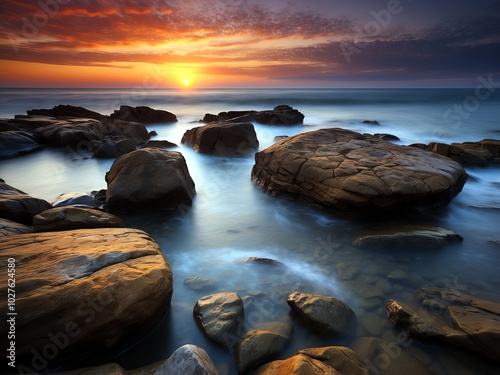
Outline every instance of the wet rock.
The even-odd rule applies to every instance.
[[[9,220],[0,218],[0,237],[1,237],[18,234],[23,234],[32,233],[34,229],[30,226],[25,225]]]
[[[304,119],[304,115],[297,110],[287,105],[280,105],[269,111],[261,111],[256,113],[254,117],[256,122],[261,124],[272,125],[293,125],[302,124]]]
[[[391,134],[381,133],[375,133],[377,134],[373,134],[373,136],[384,140],[387,141],[401,141],[401,139],[400,138],[396,136]]]
[[[131,140],[127,139],[116,142],[108,141],[103,143],[99,146],[97,148],[94,152],[93,157],[96,158],[117,158],[121,156],[136,150],[135,144]]]
[[[290,137],[288,136],[276,136],[275,138],[274,136],[273,142],[277,142],[281,140]]]
[[[338,273],[341,279],[345,280],[349,280],[352,279],[357,272],[357,268],[351,265],[343,263],[341,263],[337,265],[337,267]]]
[[[184,345],[175,351],[161,367],[153,375],[178,375],[182,374],[205,375],[219,375],[212,361],[205,350],[193,345]]]
[[[355,314],[345,303],[335,298],[298,292],[294,292],[288,296],[287,301],[292,310],[306,325],[312,331],[321,335],[341,335],[350,334],[355,320]]]
[[[68,339],[64,347],[58,346],[58,355],[54,362],[59,363],[69,357],[72,364],[75,359],[101,354],[111,348],[121,350],[143,338],[160,322],[169,306],[172,293],[172,272],[158,245],[145,232],[129,229],[93,229],[72,231],[26,234],[4,237],[0,243],[0,261],[3,265],[15,253],[16,263],[23,266],[16,268],[16,310],[30,312],[16,315],[16,353],[19,359],[29,355],[31,360],[33,350],[43,353],[46,347],[53,344],[48,331],[59,337],[64,333]],[[7,272],[0,276],[2,295],[7,293]],[[7,333],[2,331],[1,344],[3,348],[7,346]],[[7,311],[7,299],[3,299],[0,303],[1,310]],[[147,304],[148,308],[137,308]]]
[[[224,156],[238,155],[245,154],[258,147],[259,143],[253,125],[248,122],[230,123],[218,122],[214,122],[207,125],[191,129],[187,131],[182,138],[181,142],[194,148],[197,152],[213,154]]]
[[[380,123],[378,121],[366,120],[362,122],[364,123],[362,124],[373,125],[380,125]]]
[[[135,122],[143,124],[168,123],[177,122],[177,119],[175,115],[167,111],[161,110],[157,110],[144,106],[134,107],[122,105],[119,110],[115,110],[110,116],[111,120],[118,119],[124,121]]]
[[[94,209],[75,207],[61,207],[50,209],[39,214],[33,218],[34,232],[40,232],[63,231],[81,229],[106,228],[120,228],[124,227],[123,221],[117,216]]]
[[[373,337],[366,337],[358,339],[352,347],[359,357],[364,363],[370,375],[380,374],[381,375],[431,375],[434,373],[429,370],[421,363],[409,354],[403,348],[409,344],[405,340],[389,342]]]
[[[237,345],[241,337],[244,321],[244,317],[243,302],[237,293],[220,293],[203,297],[197,301],[192,312],[195,320],[205,335],[218,344],[231,350]]]
[[[256,375],[321,375],[339,375],[335,370],[319,361],[302,354],[300,354],[284,360],[275,361],[264,365],[258,368],[254,373]]]
[[[194,290],[203,291],[207,291],[212,290],[216,288],[216,280],[208,278],[193,277],[189,277],[184,280],[184,285],[189,288]]]
[[[412,225],[390,224],[383,225],[377,225],[367,229],[357,235],[353,242],[353,246],[364,247],[390,247],[413,248],[439,248],[450,244],[463,242],[463,238],[455,232],[451,230],[443,228],[424,225]]]
[[[242,260],[243,263],[259,265],[263,265],[277,267],[282,267],[286,266],[283,263],[273,259],[268,258],[256,257],[247,257]]]
[[[205,123],[217,122],[219,119],[219,117],[220,116],[208,113],[207,113],[201,121],[200,119],[200,122]]]
[[[35,141],[23,134],[23,132],[15,131],[7,131],[3,132],[0,132],[0,159],[5,159],[22,155],[30,153],[41,150],[41,146]]]
[[[289,339],[293,328],[289,323],[273,322],[268,323],[264,326],[246,333],[241,340],[236,350],[236,364],[238,369],[241,373],[245,373],[251,369],[256,368],[265,363],[281,352],[285,344]]]
[[[386,308],[390,320],[403,329],[413,338],[433,342],[441,342],[461,347],[478,352],[500,363],[500,348],[498,344],[500,337],[500,304],[475,297],[455,290],[435,288],[422,288],[416,292],[423,308],[416,307],[392,300],[387,303]]]
[[[27,113],[30,116],[38,116],[61,117],[84,118],[90,119],[102,120],[107,117],[103,115],[94,111],[92,111],[82,107],[67,105],[58,105],[50,109],[36,109],[28,110]]]
[[[34,129],[49,145],[56,147],[66,146],[81,143],[79,142],[89,143],[92,141],[105,141],[105,137],[116,129],[113,125],[107,124],[97,120],[91,119],[62,119],[52,118],[50,125],[47,125]]]
[[[112,123],[115,127],[121,131],[127,138],[133,141],[135,145],[139,145],[146,142],[150,139],[150,135],[145,126],[137,122],[123,121],[124,120],[114,119]]]
[[[494,161],[494,160],[500,156],[500,140],[488,139],[476,142],[453,143],[449,145],[448,144],[432,142],[427,145],[427,150],[434,152],[441,155],[446,156],[464,165],[485,167],[491,165]]]
[[[345,216],[370,215],[396,211],[413,212],[424,212],[447,205],[461,190],[467,178],[465,171],[459,164],[448,159],[413,147],[398,146],[377,138],[342,129],[322,129],[287,138],[256,154],[251,178],[267,193],[294,199],[298,199],[333,213]]]
[[[161,210],[174,211],[181,205],[191,205],[192,199],[196,194],[194,183],[189,173],[184,157],[178,152],[149,148],[129,153],[115,160],[106,176],[108,187],[106,197],[108,208],[111,212],[118,213],[126,212],[133,213],[143,211],[157,211]]]
[[[151,140],[149,141],[140,148],[174,148],[178,146],[174,143],[164,140]]]
[[[101,206],[103,202],[96,200],[95,194],[90,193],[90,194],[81,192],[83,193],[65,193],[58,196],[52,204],[53,208],[60,207],[74,206],[88,208],[97,208]]]
[[[343,375],[367,375],[366,368],[354,351],[346,347],[334,346],[330,347],[312,348],[300,350],[297,354],[302,354],[319,361],[331,367]]]
[[[47,201],[24,194],[5,194],[0,191],[0,218],[7,219],[19,223],[27,225],[32,225],[32,218],[36,215],[53,207]],[[15,193],[15,191],[7,190],[7,192]]]

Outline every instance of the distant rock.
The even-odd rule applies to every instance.
[[[104,123],[98,120],[90,119],[52,119],[51,124],[38,127],[34,130],[38,134],[51,146],[58,147],[76,144],[80,142],[89,142],[94,140],[99,141],[104,141],[107,134],[113,133],[115,129],[112,125]]]
[[[193,315],[196,322],[207,337],[218,344],[231,350],[237,345],[240,340],[244,323],[244,317],[243,302],[237,293],[220,293],[203,297],[196,302],[193,311]]]
[[[161,110],[157,110],[144,106],[134,107],[122,105],[119,110],[115,110],[110,116],[112,120],[116,119],[125,121],[136,122],[143,124],[170,123],[177,122],[177,118],[174,114],[167,111]]]
[[[201,291],[208,291],[212,290],[216,288],[216,280],[208,278],[193,277],[189,277],[184,280],[184,285],[189,288],[194,290]]]
[[[455,232],[451,230],[443,228],[424,225],[407,225],[392,223],[391,224],[377,225],[364,230],[353,239],[353,245],[360,247],[383,247],[418,248],[439,248],[450,244],[463,242],[463,238]]]
[[[14,222],[10,220],[0,218],[0,237],[1,237],[18,234],[23,234],[32,233],[33,231],[33,227]]]
[[[305,293],[295,292],[288,296],[287,301],[292,310],[306,325],[310,330],[320,335],[345,335],[351,333],[355,319],[355,314],[345,303],[335,298]]]
[[[41,146],[36,142],[30,138],[26,136],[23,132],[17,131],[5,131],[0,133],[0,159],[5,159],[22,155],[30,153],[41,150]]]
[[[334,128],[308,132],[284,139],[257,153],[251,179],[267,193],[288,198],[301,200],[335,214],[345,216],[366,216],[397,211],[407,213],[421,213],[445,206],[460,192],[467,179],[467,174],[461,165],[438,155],[412,147],[399,146],[371,136],[361,134],[347,130]]]
[[[261,265],[271,266],[278,267],[283,267],[286,265],[285,264],[276,260],[268,258],[256,257],[247,257],[242,260],[243,263]]]
[[[481,140],[483,141],[475,142],[453,143],[449,145],[442,143],[430,143],[427,147],[428,150],[441,155],[446,156],[466,166],[473,166],[486,167],[494,163],[500,163],[500,140],[488,139]]]
[[[194,183],[190,175],[184,158],[181,153],[158,149],[148,148],[129,153],[115,160],[106,176],[106,181],[108,185],[106,199],[109,211],[115,213],[134,213],[144,211],[176,211],[180,205],[191,205],[192,200],[196,193]]]
[[[118,217],[114,215],[93,209],[74,207],[60,207],[50,209],[39,214],[33,218],[33,232],[40,232],[63,231],[81,229],[106,228],[120,228],[124,227],[123,221]]]
[[[377,121],[366,120],[362,122],[364,123],[362,124],[373,125],[379,125],[381,124]]]
[[[153,375],[179,375],[183,374],[188,375],[218,375],[218,372],[205,350],[193,345],[184,345],[175,351],[161,367]]]
[[[272,125],[295,125],[302,124],[304,119],[304,115],[297,110],[287,105],[279,105],[272,110],[266,111],[260,111],[255,114],[255,121],[261,124]]]
[[[119,119],[114,119],[112,122],[113,125],[129,139],[133,141],[135,145],[139,145],[144,143],[148,141],[151,137],[147,129],[144,125],[137,122],[124,121]]]
[[[206,124],[213,122],[217,122],[219,119],[219,117],[220,116],[208,113],[207,113],[202,120],[199,121],[202,123],[208,123]]]
[[[149,141],[141,147],[141,149],[146,148],[173,148],[178,147],[177,144],[170,142],[166,140],[151,140]]]
[[[0,218],[8,219],[15,222],[27,225],[32,225],[32,220],[35,215],[52,208],[51,204],[44,200],[24,194],[5,194],[0,191]]]
[[[207,125],[191,129],[185,132],[181,142],[194,148],[197,152],[213,154],[224,156],[239,155],[245,154],[257,148],[259,144],[253,125],[248,122],[234,123],[214,122]]]
[[[172,272],[159,247],[144,231],[112,228],[15,235],[4,237],[0,243],[0,264],[6,264],[8,258],[16,256],[16,309],[27,313],[16,315],[16,336],[24,339],[16,341],[16,358],[30,358],[26,363],[29,367],[34,349],[39,353],[48,353],[55,340],[62,344],[56,348],[58,354],[53,362],[57,365],[67,360],[72,364],[105,353],[108,349],[122,350],[144,338],[163,318],[169,306],[172,293]],[[6,294],[7,282],[7,272],[0,274],[2,293]],[[7,347],[7,331],[1,331],[0,346]],[[1,299],[0,304],[1,311],[7,311],[7,299]],[[43,363],[35,361],[35,371],[43,372]],[[146,304],[149,308],[137,308]]]
[[[423,308],[418,308],[404,303],[391,300],[386,304],[389,319],[395,324],[405,330],[408,335],[415,339],[437,343],[440,342],[465,348],[482,354],[496,361],[500,362],[500,310],[500,303],[484,300],[456,290],[433,288],[423,288],[415,291]]]
[[[50,109],[38,109],[28,110],[27,113],[30,116],[38,116],[61,117],[83,118],[88,119],[103,120],[106,116],[96,112],[87,109],[82,107],[67,105],[58,105]]]

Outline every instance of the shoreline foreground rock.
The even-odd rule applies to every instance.
[[[18,364],[42,373],[54,358],[51,354],[46,358],[45,353],[53,353],[53,340],[64,340],[65,345],[57,347],[57,364],[67,363],[71,365],[100,353],[110,350],[121,350],[143,338],[160,322],[169,307],[173,289],[172,272],[158,245],[144,231],[129,229],[92,229],[82,230],[15,235],[2,238],[0,245],[0,262],[6,265],[9,258],[15,257],[16,263],[22,266],[16,268],[16,310],[24,313],[16,315],[16,351]],[[0,276],[1,283],[0,292],[7,296],[7,271]],[[7,325],[3,325],[1,340],[2,347],[7,347]],[[7,311],[7,299],[3,299],[0,304],[3,311]],[[33,354],[36,349],[39,358]]]
[[[355,132],[338,128],[333,128],[304,133],[281,140],[264,150],[256,154],[254,166],[252,170],[252,180],[268,194],[304,201],[334,214],[351,217],[356,216],[365,216],[387,212],[423,213],[447,205],[454,197],[460,193],[467,179],[468,175],[460,164],[445,157],[413,147],[399,146],[367,134],[363,135]]]

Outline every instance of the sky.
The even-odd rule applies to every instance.
[[[213,0],[2,0],[0,4],[0,87],[138,87],[149,88],[172,87],[198,88],[269,87],[475,87],[478,76],[500,77],[500,0]]]

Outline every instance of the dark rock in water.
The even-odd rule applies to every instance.
[[[463,238],[458,234],[451,230],[443,228],[424,225],[405,225],[394,223],[391,224],[376,225],[360,233],[353,241],[353,246],[366,247],[380,247],[384,246],[389,247],[412,248],[438,248],[443,247],[449,244],[462,242]]]
[[[7,219],[19,223],[27,225],[32,225],[32,218],[36,215],[53,207],[46,200],[40,199],[24,194],[6,194],[0,193],[0,218]]]
[[[150,139],[150,135],[145,126],[137,122],[133,122],[125,121],[117,119],[114,119],[112,123],[116,128],[128,138],[132,140],[134,144],[138,145],[142,144]]]
[[[50,109],[38,109],[28,110],[27,113],[30,116],[39,116],[62,117],[84,118],[88,119],[103,120],[106,116],[96,112],[80,107],[68,105],[58,105]]]
[[[52,146],[60,147],[75,144],[81,142],[89,142],[93,140],[104,141],[107,134],[113,131],[114,126],[109,124],[105,124],[100,121],[91,119],[69,119],[67,120],[53,119],[51,124],[36,128],[35,131],[48,143]]]
[[[306,325],[310,330],[320,335],[344,335],[352,333],[353,324],[355,320],[355,314],[345,303],[335,298],[305,293],[295,292],[288,296],[287,301],[292,310]]]
[[[400,141],[402,140],[398,137],[394,135],[390,134],[380,133],[375,133],[377,134],[373,134],[373,136],[384,140],[387,141]]]
[[[475,297],[455,290],[435,288],[423,288],[415,291],[423,308],[419,308],[403,303],[391,300],[387,304],[388,318],[395,324],[405,330],[408,335],[415,339],[433,342],[441,342],[461,347],[478,352],[500,363],[500,312],[500,304]]]
[[[258,147],[259,143],[253,125],[247,122],[241,123],[214,122],[207,125],[191,129],[185,132],[181,142],[193,147],[197,152],[214,154],[224,156],[238,155],[245,154]]]
[[[216,288],[216,281],[213,279],[205,278],[193,277],[189,277],[184,280],[184,285],[189,288],[195,290],[203,291],[207,291],[212,290]]]
[[[153,140],[149,141],[140,148],[172,148],[179,147],[174,143],[170,142],[166,140]]]
[[[53,208],[36,215],[33,219],[33,232],[69,231],[67,230],[102,228],[120,228],[124,227],[123,221],[117,216],[94,209],[75,207],[61,207],[57,208]]]
[[[276,107],[270,111],[260,111],[255,114],[255,121],[262,124],[271,125],[295,125],[302,124],[304,119],[304,115],[297,110],[287,105],[281,105]]]
[[[372,125],[380,125],[380,124],[378,121],[374,121],[367,120],[363,121],[363,124]]]
[[[0,264],[6,264],[9,257],[15,256],[17,264],[22,265],[16,268],[16,310],[30,312],[16,315],[16,336],[24,339],[16,341],[16,357],[21,358],[28,356],[33,357],[33,350],[41,353],[54,344],[53,340],[62,332],[70,337],[64,345],[58,346],[54,366],[67,359],[71,363],[101,355],[109,349],[122,350],[144,338],[161,321],[169,306],[172,294],[172,272],[159,247],[148,234],[138,229],[96,229],[15,235],[2,238],[0,242]],[[7,311],[7,299],[1,299],[0,304],[1,311]],[[3,272],[0,279],[1,284],[7,286],[7,273]],[[3,348],[7,343],[7,334],[0,339]],[[149,308],[137,308],[147,302]]]
[[[290,136],[276,136],[275,138],[274,136],[273,142],[276,142],[289,137]]]
[[[0,159],[5,159],[41,150],[41,146],[36,142],[19,131],[6,131],[4,132],[0,132]]]
[[[284,139],[256,154],[254,166],[252,170],[252,180],[268,193],[293,199],[298,199],[333,213],[345,216],[357,216],[379,214],[385,212],[421,213],[445,206],[460,192],[467,179],[467,174],[461,165],[438,155],[412,147],[399,146],[374,137],[342,129],[324,129],[305,133]]]
[[[485,167],[494,163],[496,159],[500,157],[500,140],[486,139],[479,142],[470,142],[446,144],[442,143],[430,143],[427,147],[428,150],[441,155],[446,156],[466,166],[476,166]]]
[[[218,372],[205,350],[193,345],[184,345],[175,351],[168,359],[153,375],[179,375],[183,374],[202,375],[218,375]],[[139,375],[148,375],[146,374],[136,374]]]
[[[95,198],[95,194],[79,193],[65,193],[58,196],[54,202],[52,202],[52,207],[60,207],[75,206],[91,208],[97,208],[102,205],[102,202],[97,202]]]
[[[117,158],[128,153],[135,151],[136,149],[134,142],[128,139],[124,139],[115,143],[110,141],[102,143],[95,151],[93,157],[96,158]]]
[[[415,143],[408,146],[411,147],[415,147],[423,150],[427,150],[427,145],[422,143]]]
[[[281,262],[274,260],[275,259],[256,257],[248,257],[242,260],[243,264],[244,263],[262,265],[278,267],[283,267],[286,265]]]
[[[194,307],[193,312],[194,319],[200,327],[203,333],[210,339],[222,346],[231,350],[238,344],[241,336],[244,323],[244,319],[243,302],[237,293],[220,293],[203,297],[197,301]]]
[[[125,121],[136,122],[143,124],[168,123],[177,122],[177,118],[174,114],[167,111],[161,110],[157,110],[144,106],[134,107],[122,105],[119,110],[115,110],[110,116],[111,120],[117,119]]]
[[[220,112],[218,115],[218,120],[216,121],[222,121],[220,120],[227,121],[233,120],[235,119],[239,119],[243,117],[250,116],[247,118],[251,118],[251,121],[253,121],[255,112],[257,111],[250,110],[248,111],[238,111]],[[245,122],[248,121],[247,119]]]
[[[219,117],[220,116],[208,113],[207,113],[201,121],[200,119],[200,122],[205,123],[217,122],[219,119]]]
[[[156,136],[158,136],[158,133],[155,131],[150,131],[149,134],[151,137]]]
[[[33,228],[31,226],[27,226],[10,220],[0,218],[0,237],[2,237],[11,235],[22,234],[32,233],[33,232]]]
[[[182,205],[191,205],[192,200],[196,193],[194,183],[190,175],[184,158],[181,153],[151,148],[147,148],[129,153],[115,160],[106,176],[106,181],[108,185],[106,200],[109,211],[115,213],[135,213],[143,211],[175,211]]]

